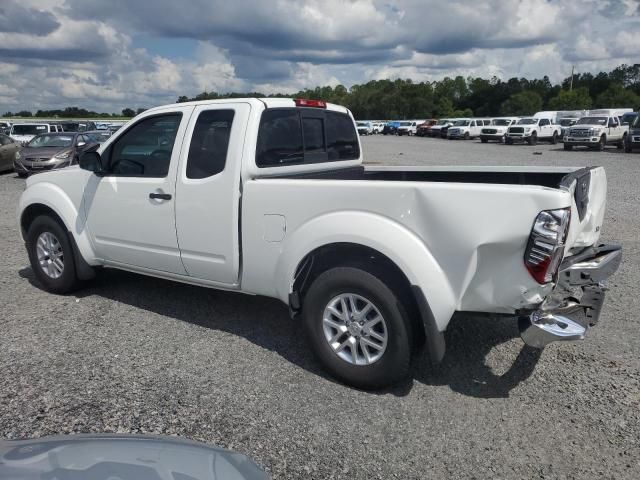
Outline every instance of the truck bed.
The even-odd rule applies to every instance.
[[[337,169],[325,171],[281,176],[276,178],[289,178],[323,180],[399,181],[414,182],[437,182],[487,184],[526,185],[556,188],[569,185],[576,177],[586,173],[589,169],[522,167],[518,169],[506,169],[502,167],[495,170],[491,167],[456,169],[436,167],[391,167],[362,166],[358,167]]]

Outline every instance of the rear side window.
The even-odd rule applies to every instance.
[[[187,179],[203,179],[221,173],[225,167],[229,142],[234,115],[234,110],[209,110],[200,113],[195,125],[189,150],[186,172]]]
[[[357,133],[352,120],[347,114],[310,108],[283,108],[281,109],[267,109],[262,115],[258,137],[256,157],[256,163],[258,167],[269,167],[293,164],[306,164],[333,161],[358,159],[360,155]]]

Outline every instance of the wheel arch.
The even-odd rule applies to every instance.
[[[403,226],[391,219],[367,212],[335,212],[314,219],[299,228],[288,237],[282,249],[282,254],[275,273],[278,284],[278,296],[294,310],[301,307],[304,297],[305,283],[330,267],[355,262],[388,275],[395,287],[412,292],[411,298],[412,306],[420,312],[428,338],[439,336],[446,328],[455,310],[455,298],[447,276],[422,240]]]
[[[95,257],[94,251],[89,238],[84,219],[72,201],[59,187],[46,183],[30,185],[22,195],[18,209],[20,229],[23,239],[26,240],[26,235],[31,222],[40,215],[50,215],[63,226],[68,233],[77,254],[77,264],[95,265],[99,263]]]

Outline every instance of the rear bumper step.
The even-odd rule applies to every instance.
[[[595,325],[598,321],[604,300],[606,288],[603,283],[618,270],[622,257],[622,250],[620,245],[601,245],[586,249],[578,254],[565,259],[560,266],[556,288],[540,307],[526,316],[521,316],[518,323],[521,337],[526,344],[536,348],[543,348],[548,344],[555,341],[570,341],[584,339],[589,327]],[[580,299],[575,298],[580,293]]]

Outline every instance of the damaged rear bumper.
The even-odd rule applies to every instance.
[[[563,341],[580,340],[584,338],[589,327],[595,325],[598,321],[604,301],[606,288],[603,283],[618,270],[622,257],[622,250],[620,245],[602,245],[588,248],[577,254],[565,259],[560,266],[556,288],[550,296],[542,303],[538,309],[519,318],[520,335],[526,344],[539,349],[554,341]]]

